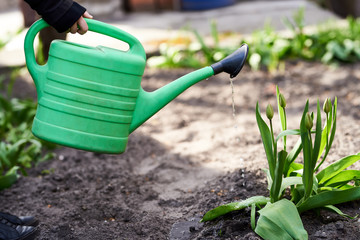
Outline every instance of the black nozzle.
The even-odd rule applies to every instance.
[[[210,66],[213,68],[214,74],[215,75],[222,72],[226,72],[226,73],[230,74],[231,79],[232,78],[236,77],[241,70],[246,60],[248,53],[248,46],[247,44],[243,44],[242,46],[230,55],[225,58],[219,62],[215,63]]]

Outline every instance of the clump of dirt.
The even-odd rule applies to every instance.
[[[219,205],[257,195],[267,195],[265,176],[260,169],[268,167],[255,118],[255,105],[258,100],[263,113],[268,102],[276,106],[275,89],[276,84],[287,98],[288,128],[298,128],[300,119],[306,100],[310,99],[310,108],[315,109],[317,98],[322,102],[329,97],[338,97],[338,126],[333,148],[328,157],[328,163],[350,154],[358,153],[360,145],[360,113],[360,64],[348,65],[333,69],[318,63],[289,62],[284,73],[272,74],[262,71],[253,73],[246,66],[233,83],[236,117],[233,117],[231,89],[228,75],[221,74],[199,83],[190,88],[153,117],[130,136],[127,151],[120,155],[107,155],[60,147],[56,151],[57,157],[30,170],[28,177],[23,177],[12,187],[0,193],[1,210],[18,215],[35,215],[40,221],[38,239],[233,239],[260,239],[251,229],[249,210],[232,213],[217,220],[203,224],[198,223],[205,212]],[[358,239],[360,224],[357,219],[350,220],[326,211],[320,211],[318,215],[314,212],[304,213],[302,219],[311,239]],[[157,70],[147,69],[143,79],[143,88],[151,91],[187,73],[188,69],[174,70]],[[34,97],[35,91],[28,75],[24,73],[14,87],[14,93],[22,97]],[[346,213],[354,216],[359,213],[360,202],[356,201],[338,206]],[[287,143],[292,144],[293,139],[289,138]],[[28,95],[24,96],[24,87]],[[353,168],[360,168],[358,163]]]

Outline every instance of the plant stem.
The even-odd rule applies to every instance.
[[[326,136],[326,148],[325,148],[328,152],[328,143],[329,137],[328,139],[329,135],[329,126],[328,121],[329,123],[328,118],[329,114],[327,112],[326,115],[326,131],[327,129]]]
[[[273,128],[272,121],[270,118],[269,122],[270,120],[270,128],[272,140],[273,145],[274,159],[275,166],[276,166],[277,158],[277,147],[274,137]]]
[[[308,174],[307,185],[304,184],[305,188],[305,192],[304,199],[305,200],[310,197],[313,187],[313,175],[314,171],[312,170],[310,166],[312,166],[312,157],[311,157],[307,160],[310,161],[311,165],[308,165],[308,167],[307,171],[309,171]],[[310,153],[314,152],[313,151],[313,146],[312,141],[311,130],[312,129],[308,130],[308,134],[310,143]],[[304,169],[305,167],[305,162],[304,164]]]
[[[311,151],[311,153],[313,149],[312,138],[311,134],[311,130],[309,130],[308,132],[310,143]]]
[[[269,119],[270,123],[270,128],[272,140],[273,145],[274,163],[275,163],[273,171],[274,173],[270,190],[270,194],[271,202],[273,203],[278,200],[278,193],[277,193],[275,188],[276,188],[277,179],[277,175],[276,171],[278,170],[277,155],[277,145],[274,138],[274,135],[272,121],[273,120]]]
[[[287,123],[286,116],[286,112],[285,108],[283,108],[284,114],[284,120],[285,124],[284,124],[285,126],[284,130],[287,130]],[[283,139],[284,147],[284,151],[286,151],[286,137],[285,135]]]
[[[314,172],[318,172],[317,171],[323,163],[324,162],[326,157],[329,150],[328,148],[329,148],[328,144],[329,140],[329,134],[330,128],[329,130],[329,126],[328,122],[329,123],[328,119],[329,115],[330,114],[326,113],[326,132],[327,130],[326,135],[326,144],[325,153],[321,161],[317,166],[314,171]]]

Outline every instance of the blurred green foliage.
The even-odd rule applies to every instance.
[[[166,43],[162,43],[160,46],[160,56],[154,56],[148,59],[148,65],[151,67],[178,68],[182,67],[185,68],[198,68],[210,65],[215,62],[219,61],[237,49],[237,46],[232,47],[221,47],[219,43],[220,34],[217,29],[216,21],[212,21],[211,24],[212,45],[207,45],[204,38],[195,30],[192,31],[197,41],[195,42],[188,42],[184,41],[186,47],[172,46]]]
[[[31,128],[32,121],[35,115],[37,103],[31,100],[22,100],[15,98],[8,99],[0,95],[0,176],[0,190],[11,186],[20,176],[18,173],[19,170],[25,177],[27,174],[25,169],[53,157],[53,153],[46,153],[44,146],[48,149],[53,148],[55,145],[44,142],[34,137],[30,130]]]
[[[215,20],[211,24],[212,36],[214,44],[210,46],[205,44],[204,38],[195,31],[193,32],[198,42],[188,44],[185,49],[177,46],[163,45],[160,50],[160,56],[153,57],[149,59],[149,67],[190,67],[197,68],[210,65],[220,60],[232,52],[239,47],[245,42],[249,45],[249,53],[248,62],[252,69],[257,70],[263,67],[271,71],[283,68],[285,59],[300,59],[308,61],[320,61],[326,64],[336,64],[350,62],[354,62],[360,60],[360,40],[358,37],[360,34],[360,19],[347,18],[345,25],[338,22],[330,22],[316,26],[313,32],[305,31],[304,8],[300,8],[291,18],[284,18],[283,21],[288,30],[288,34],[276,32],[268,23],[262,30],[253,32],[250,38],[239,41],[239,45],[231,47],[220,47],[219,42],[219,33],[217,29]]]
[[[21,68],[14,68],[9,71],[2,71],[0,74],[0,88],[5,94],[0,94],[0,190],[7,188],[14,184],[20,176],[20,173],[26,176],[27,174],[26,169],[53,157],[53,153],[45,151],[55,147],[55,145],[40,140],[34,137],[30,129],[36,112],[37,102],[29,99],[18,99],[12,97],[13,87],[16,80],[19,75]],[[9,40],[0,41],[0,49],[4,47]]]

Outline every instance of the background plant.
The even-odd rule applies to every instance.
[[[237,46],[229,47],[220,47],[220,40],[221,36],[217,29],[217,23],[213,20],[210,25],[211,29],[212,45],[206,44],[205,38],[199,34],[197,30],[191,30],[197,42],[186,42],[184,47],[174,46],[165,43],[161,44],[160,49],[160,56],[156,56],[149,58],[148,63],[151,67],[180,68],[178,67],[193,68],[199,68],[205,66],[207,66],[219,61],[236,50]]]
[[[350,17],[343,23],[334,21],[318,25],[311,31],[305,31],[304,7],[300,9],[294,13],[292,18],[284,18],[283,22],[288,30],[287,34],[275,32],[269,23],[266,24],[263,30],[256,31],[248,38],[240,39],[238,45],[226,47],[220,47],[219,41],[220,35],[217,29],[215,20],[211,22],[212,44],[207,44],[197,31],[193,30],[196,42],[186,44],[183,48],[166,44],[162,45],[160,49],[160,56],[150,58],[148,62],[151,67],[166,67],[170,68],[179,67],[188,67],[197,68],[210,65],[220,60],[232,52],[239,47],[245,42],[250,46],[248,62],[252,69],[257,70],[264,67],[271,71],[282,70],[285,68],[284,61],[288,59],[301,59],[309,61],[320,61],[326,64],[335,64],[360,61],[360,41],[358,37],[360,33],[360,19],[355,19]]]
[[[5,73],[3,76],[3,80],[0,84],[3,89],[6,86],[6,96],[0,95],[0,190],[11,186],[20,177],[20,173],[27,176],[26,169],[31,167],[40,162],[53,157],[53,153],[47,153],[45,149],[51,149],[56,145],[47,143],[34,137],[30,130],[34,116],[35,116],[37,103],[31,100],[13,98],[12,95],[13,85],[19,73],[20,68],[14,68],[9,75],[9,80],[5,84]]]
[[[263,30],[254,32],[250,40],[247,41],[250,47],[249,58],[249,65],[254,69],[258,69],[262,66],[266,67],[271,71],[278,69],[283,69],[284,60],[289,59],[301,59],[309,61],[320,61],[327,64],[336,64],[346,62],[354,62],[360,60],[360,42],[357,36],[360,32],[360,20],[350,17],[342,24],[334,21],[318,25],[311,31],[305,31],[304,16],[304,8],[300,8],[291,18],[284,18],[283,22],[289,31],[290,35],[275,32],[268,23]]]
[[[31,100],[20,100],[15,98],[7,99],[1,96],[0,97],[0,136],[1,140],[0,145],[0,190],[11,186],[20,176],[18,173],[19,170],[23,175],[27,175],[26,168],[29,168],[38,163],[54,157],[52,153],[45,153],[43,148],[49,149],[54,147],[54,145],[41,141],[33,136],[30,129],[36,110],[36,103]]]
[[[265,239],[271,239],[272,234],[279,234],[286,239],[307,239],[307,234],[302,225],[300,217],[294,217],[305,211],[313,209],[326,208],[336,212],[343,216],[349,217],[333,205],[345,202],[360,199],[360,189],[359,185],[360,175],[360,170],[345,170],[360,159],[360,154],[350,155],[331,164],[319,171],[329,152],[335,136],[336,127],[337,97],[332,104],[330,99],[326,99],[323,107],[326,117],[323,124],[319,100],[317,103],[316,114],[309,112],[309,101],[306,102],[300,123],[300,129],[287,129],[286,120],[286,100],[277,87],[278,113],[281,124],[281,132],[275,137],[272,123],[274,114],[272,106],[268,105],[265,113],[270,125],[262,118],[258,103],[256,107],[256,118],[263,144],[269,168],[265,170],[267,177],[269,193],[269,197],[261,196],[255,196],[243,201],[226,204],[209,211],[204,216],[202,221],[208,221],[235,210],[240,210],[247,207],[252,207],[251,221],[254,231]],[[294,136],[299,139],[290,151],[285,140],[285,136]],[[256,224],[256,209],[262,209],[257,212],[261,215]],[[285,198],[285,189],[289,189],[289,196]],[[302,150],[302,158],[300,162],[299,155]],[[279,144],[282,139],[283,145]]]

